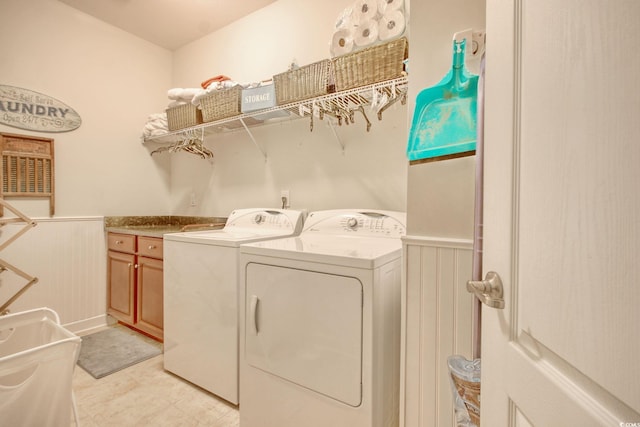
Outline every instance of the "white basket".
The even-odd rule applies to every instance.
[[[73,409],[77,424],[77,413],[72,393],[72,384],[73,372],[79,354],[81,339],[61,326],[57,314],[47,307],[8,315],[0,316],[0,424],[10,426],[69,426],[71,422],[71,409]]]

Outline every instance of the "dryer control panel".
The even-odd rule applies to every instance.
[[[307,219],[302,233],[317,233],[347,235],[352,233],[356,233],[360,236],[381,237],[389,237],[398,238],[406,235],[406,215],[401,212],[373,210],[330,210],[328,211],[318,211],[310,213]]]

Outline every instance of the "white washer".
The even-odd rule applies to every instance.
[[[240,423],[242,427],[388,427],[398,425],[399,407],[401,257],[401,238],[405,233],[405,213],[370,210],[331,210],[313,212],[307,217],[302,233],[297,237],[240,245],[241,344],[240,393],[241,404]]]
[[[206,231],[164,234],[164,368],[236,405],[239,401],[238,384],[238,327],[239,321],[238,294],[239,244],[297,235],[302,228],[303,216],[300,211],[273,209],[240,209],[232,211],[223,229]]]

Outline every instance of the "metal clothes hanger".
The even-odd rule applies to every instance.
[[[170,145],[161,147],[151,152],[151,155],[167,151],[171,152],[184,151],[191,154],[197,155],[204,159],[214,157],[214,153],[203,145],[204,133],[203,129],[199,135],[195,129],[188,129],[183,132],[183,138],[176,142]]]

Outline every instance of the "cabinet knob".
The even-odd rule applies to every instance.
[[[123,243],[123,241],[117,240],[116,239],[115,244],[117,244],[118,245]]]
[[[150,250],[154,249],[157,247],[154,245],[149,245],[148,248]]]

